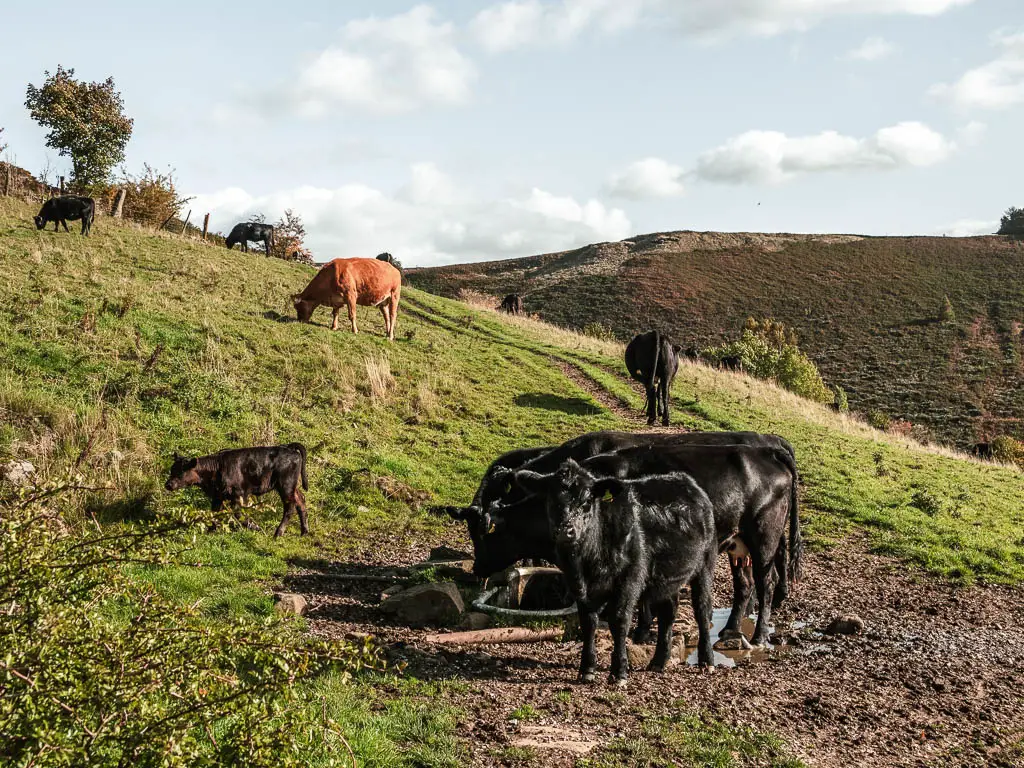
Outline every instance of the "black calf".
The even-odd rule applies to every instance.
[[[307,512],[303,489],[308,490],[306,471],[306,450],[300,442],[280,446],[234,449],[196,458],[175,457],[165,488],[170,492],[189,486],[198,485],[208,497],[213,511],[220,512],[226,503],[241,504],[251,495],[259,496],[275,489],[281,498],[284,509],[283,517],[275,532],[275,537],[281,537],[295,509],[299,511],[301,534],[308,534]]]
[[[59,230],[59,226],[63,225],[65,231],[69,232],[67,221],[81,219],[82,223],[81,235],[87,235],[91,232],[91,228],[95,215],[95,203],[92,197],[67,195],[48,199],[43,205],[39,213],[33,218],[38,230],[42,230],[48,222],[53,222],[55,226],[55,232]]]
[[[669,396],[672,382],[678,367],[677,351],[679,347],[673,345],[669,339],[655,329],[646,333],[635,336],[628,344],[625,351],[625,362],[630,375],[634,379],[642,383],[645,388],[648,425],[653,425],[660,414],[663,425],[669,426]]]

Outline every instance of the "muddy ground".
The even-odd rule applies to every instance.
[[[637,734],[645,718],[668,714],[680,699],[730,724],[744,724],[783,736],[794,754],[814,766],[1024,765],[1024,647],[1020,629],[1024,622],[1024,590],[998,587],[957,588],[936,581],[893,560],[869,554],[863,541],[851,541],[828,551],[807,553],[804,579],[772,621],[778,635],[795,636],[798,647],[777,649],[760,660],[705,674],[681,663],[664,674],[635,671],[624,692],[604,684],[576,684],[579,643],[549,642],[468,647],[430,645],[423,638],[432,631],[396,625],[378,611],[383,583],[338,579],[336,573],[378,574],[426,559],[430,544],[468,545],[453,533],[453,541],[418,544],[379,541],[341,562],[329,562],[295,571],[285,585],[306,595],[314,609],[308,618],[314,634],[339,638],[353,632],[374,634],[393,660],[407,662],[408,672],[421,679],[455,678],[469,685],[454,703],[465,713],[461,724],[477,765],[502,765],[508,746],[534,747],[540,765],[571,766],[582,755],[619,737]],[[857,613],[867,623],[862,635],[825,638],[819,633],[837,614]],[[716,607],[728,606],[730,585],[723,559],[716,581]],[[516,723],[510,713],[527,703],[540,713],[541,719]],[[690,620],[689,606],[683,606],[679,617]],[[599,662],[607,670],[607,649]]]

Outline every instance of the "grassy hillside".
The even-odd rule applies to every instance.
[[[500,295],[514,290],[526,296],[526,309],[551,322],[577,329],[596,321],[610,327],[621,339],[652,326],[671,333],[678,343],[703,347],[736,337],[746,317],[775,317],[798,330],[801,346],[817,363],[827,381],[847,389],[851,407],[865,413],[875,410],[928,427],[937,438],[965,446],[998,434],[1024,435],[1024,243],[1000,237],[952,238],[939,237],[879,238],[756,235],[678,232],[653,235],[525,259],[417,270],[409,278],[415,286],[450,297],[467,288]],[[938,315],[947,295],[955,312],[955,320],[942,323]]]
[[[29,207],[0,197],[0,460],[28,458],[45,478],[73,471],[110,491],[78,493],[56,502],[68,522],[104,526],[128,525],[175,508],[206,505],[198,493],[168,494],[162,488],[172,452],[203,453],[227,447],[301,440],[310,448],[310,537],[298,538],[296,525],[278,542],[257,531],[220,532],[201,536],[193,551],[196,566],[136,569],[135,576],[177,600],[199,604],[209,619],[270,614],[271,592],[292,568],[369,550],[403,561],[407,552],[463,536],[456,526],[426,517],[420,505],[468,500],[486,464],[501,450],[562,440],[591,429],[633,427],[642,399],[621,374],[621,346],[572,334],[534,321],[507,319],[410,288],[404,291],[395,344],[385,341],[378,311],[361,310],[361,334],[329,333],[325,309],[308,326],[293,322],[289,299],[313,274],[312,269],[98,220],[92,238],[34,230]],[[678,421],[691,428],[777,431],[795,444],[803,477],[804,516],[812,546],[823,547],[850,535],[866,536],[875,551],[894,555],[944,579],[1017,583],[1024,579],[1024,484],[1017,470],[970,461],[879,433],[758,381],[688,365],[681,368],[673,395]],[[406,680],[397,682],[322,680],[314,688],[321,704],[343,727],[359,759],[371,765],[461,765],[465,746],[454,736],[460,718],[458,684]],[[280,509],[274,499],[254,511],[265,532],[276,524]]]

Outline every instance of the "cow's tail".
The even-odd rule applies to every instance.
[[[307,466],[307,455],[306,450],[303,444],[297,442],[289,443],[287,447],[298,451],[301,457],[301,476],[303,489],[308,491]]]
[[[661,349],[661,335],[656,329],[654,332],[654,354],[651,368],[649,372],[648,379],[644,385],[650,389],[654,388],[657,375],[658,366]]]
[[[800,526],[798,504],[798,484],[799,476],[794,457],[790,451],[783,449],[779,449],[774,452],[779,459],[787,468],[791,475],[789,515],[789,531],[787,579],[791,583],[798,582],[802,577],[802,564],[803,544]]]

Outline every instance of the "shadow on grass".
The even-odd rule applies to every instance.
[[[559,411],[573,415],[597,415],[603,412],[602,408],[583,398],[573,397],[565,397],[548,393],[525,393],[517,396],[514,400],[515,405],[522,407],[537,408],[546,410]]]

